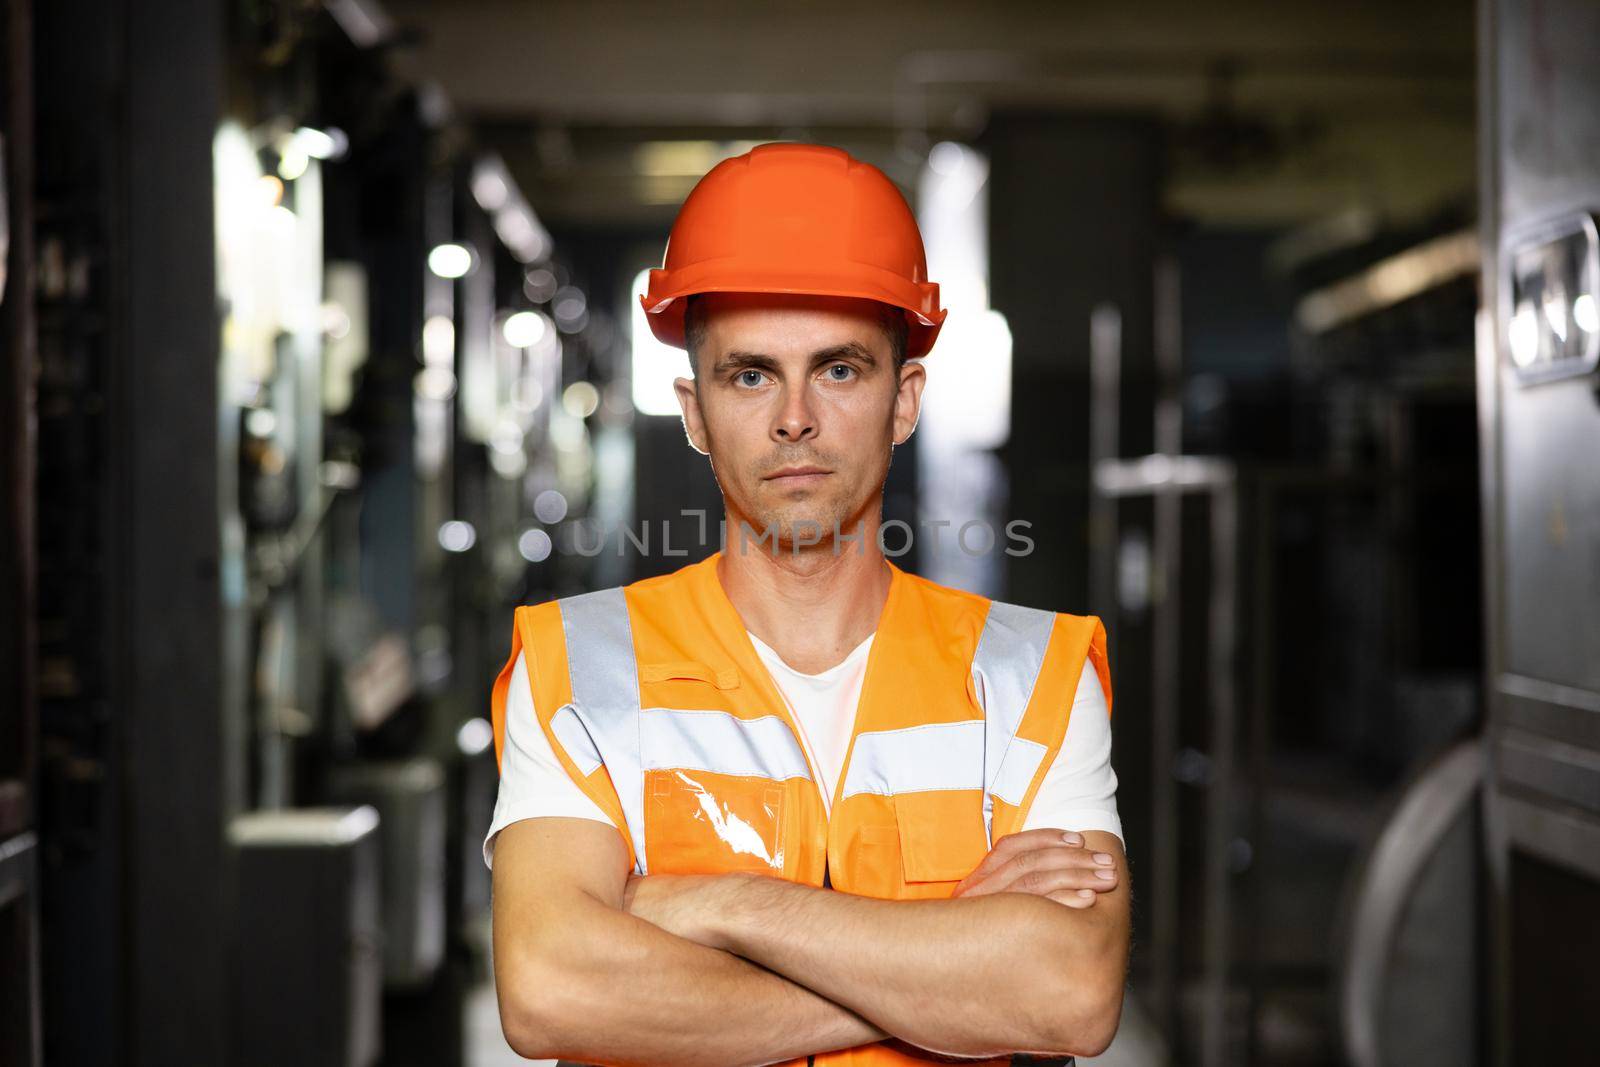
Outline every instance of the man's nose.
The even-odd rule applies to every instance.
[[[815,437],[818,432],[815,416],[808,390],[804,385],[785,387],[781,406],[774,424],[772,434],[775,440],[785,443],[794,443]]]

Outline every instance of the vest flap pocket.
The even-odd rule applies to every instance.
[[[721,690],[736,689],[740,683],[739,674],[736,668],[714,669],[709,665],[695,661],[639,663],[640,682],[651,683],[678,680],[694,680],[710,684]]]
[[[982,861],[988,850],[982,819],[982,790],[930,790],[896,795],[894,801],[904,879],[907,883],[957,881],[967,876]]]
[[[769,874],[785,870],[785,838],[786,784],[758,778],[687,769],[652,769],[645,772],[644,831],[648,870],[653,874],[712,874],[745,871]]]

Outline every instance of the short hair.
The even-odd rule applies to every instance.
[[[876,302],[880,324],[890,344],[894,368],[897,374],[906,361],[908,337],[908,325],[905,312],[900,308],[881,302]],[[697,314],[697,305],[704,294],[692,294],[685,298],[684,323],[684,334],[691,367],[691,375],[697,378],[697,351],[703,342],[706,328],[703,311]]]

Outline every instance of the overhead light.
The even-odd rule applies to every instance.
[[[521,427],[514,420],[507,419],[501,421],[492,435],[489,444],[493,450],[509,454],[520,452],[524,449],[525,436]]]
[[[537,495],[533,504],[534,515],[541,523],[552,524],[559,522],[566,517],[569,506],[565,495],[555,489],[546,489]]]
[[[527,271],[524,280],[524,294],[532,303],[541,304],[549,302],[554,296],[559,286],[555,274],[547,268],[537,267]]]
[[[1546,320],[1559,341],[1563,343],[1567,340],[1568,328],[1567,319],[1568,303],[1563,292],[1559,289],[1554,289],[1544,294],[1543,307]]]
[[[348,312],[339,302],[330,300],[324,302],[321,308],[321,321],[323,333],[331,340],[342,340],[349,335],[352,325],[351,317]]]
[[[262,175],[258,180],[258,188],[265,205],[269,207],[275,207],[281,204],[284,191],[283,181],[275,175]]]
[[[517,186],[505,163],[497,154],[487,153],[475,161],[469,183],[470,190],[478,206],[490,216],[495,233],[516,259],[525,264],[535,263],[547,257],[552,249],[552,239]]]
[[[309,157],[321,160],[329,160],[341,158],[348,150],[348,139],[342,130],[331,128],[325,130],[309,127],[299,127],[294,131],[293,142]]]
[[[447,369],[453,364],[455,353],[455,332],[453,322],[447,315],[433,315],[426,320],[423,327],[422,346],[424,363],[430,366],[440,366]]]
[[[552,540],[547,532],[538,528],[529,528],[518,538],[518,551],[527,560],[534,563],[541,562],[549,557],[552,547]]]
[[[467,552],[476,542],[476,532],[472,524],[461,520],[450,520],[441,525],[438,532],[438,540],[441,547],[450,552],[457,553]]]
[[[928,154],[928,166],[935,173],[943,177],[950,177],[955,175],[966,165],[969,152],[964,146],[951,141],[943,141],[933,145]]]
[[[1572,306],[1572,319],[1579,329],[1591,334],[1600,332],[1600,311],[1597,307],[1595,296],[1585,292],[1577,297]]]
[[[382,43],[394,35],[396,26],[377,0],[323,0],[328,12],[355,45],[362,48],[370,48]]]
[[[442,367],[425,367],[417,373],[414,379],[414,391],[420,399],[437,402],[447,401],[454,395],[456,388],[456,378],[452,372]]]
[[[292,181],[302,177],[309,166],[311,157],[297,139],[290,138],[283,145],[279,155],[278,174],[284,181]]]
[[[1481,250],[1475,230],[1466,229],[1437,237],[1382,260],[1351,277],[1313,291],[1300,298],[1294,313],[1300,328],[1311,334],[1322,334],[1464,276],[1471,276],[1481,269]]]
[[[524,263],[536,262],[548,256],[552,244],[549,237],[535,219],[530,209],[520,204],[508,204],[493,214],[493,225],[497,235],[518,260]]]
[[[441,278],[452,279],[460,278],[471,272],[475,258],[470,248],[462,244],[446,243],[437,246],[431,250],[428,256],[428,266],[433,273]]]
[[[1521,384],[1527,385],[1595,372],[1600,364],[1600,227],[1590,213],[1576,212],[1509,231],[1502,242],[1507,316],[1507,352]]]
[[[1539,352],[1539,328],[1537,316],[1531,301],[1522,301],[1512,318],[1509,331],[1510,350],[1515,365],[1525,368],[1532,365],[1537,359]]]
[[[480,169],[474,173],[471,182],[471,188],[474,198],[482,209],[491,213],[500,209],[505,204],[508,194],[506,182],[497,169]]]
[[[489,454],[490,467],[496,474],[505,479],[513,479],[519,477],[525,472],[527,464],[526,454],[520,451],[514,452],[505,452],[497,450],[491,450]]]
[[[456,734],[456,742],[458,751],[467,756],[477,756],[488,750],[494,741],[493,728],[490,722],[480,716],[468,720],[459,727]]]
[[[552,312],[557,326],[563,333],[580,333],[588,321],[586,297],[582,290],[574,286],[566,286],[556,291],[552,304]]]
[[[544,397],[543,387],[537,379],[529,375],[521,375],[512,384],[512,405],[516,410],[526,414],[531,414],[537,410]]]
[[[548,332],[548,325],[543,315],[533,311],[521,311],[508,316],[502,326],[502,334],[507,344],[514,348],[527,348],[538,344]]]
[[[697,178],[722,161],[745,153],[761,142],[754,141],[677,140],[644,142],[634,150],[634,170],[647,177],[672,177]]]
[[[255,408],[250,410],[245,419],[247,430],[252,436],[263,439],[271,437],[276,430],[277,420],[275,413],[269,408]]]
[[[570,414],[579,418],[586,418],[597,409],[599,402],[599,393],[595,386],[587,381],[572,382],[564,391],[562,398],[562,407]]]

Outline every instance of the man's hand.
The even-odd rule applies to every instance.
[[[957,885],[953,897],[968,897],[1003,892],[1018,892],[1044,896],[1070,907],[1085,908],[1093,906],[1099,893],[1113,890],[1119,882],[1114,858],[1109,853],[1093,851],[1085,847],[1083,835],[1048,827],[1006,835],[997,842],[977,868]]]

